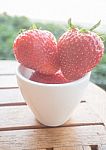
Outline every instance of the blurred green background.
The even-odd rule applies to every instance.
[[[38,28],[45,29],[51,31],[55,36],[58,39],[60,35],[66,31],[67,30],[67,26],[66,25],[61,23],[47,22],[33,21],[30,19],[24,16],[18,17],[20,16],[10,16],[6,13],[5,12],[1,14],[0,15],[0,60],[5,60],[9,59],[14,60],[14,58],[12,50],[13,42],[15,38],[18,34],[20,29],[29,29],[30,26],[35,23]],[[95,83],[106,90],[106,34],[104,33],[102,33],[103,39],[104,37],[105,52],[103,57],[100,63],[93,69],[91,77],[91,81]],[[100,32],[99,34],[101,34]]]

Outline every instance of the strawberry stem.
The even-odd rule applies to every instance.
[[[85,33],[89,32],[88,31],[87,29],[82,28],[78,31]]]
[[[19,34],[20,34],[26,31],[26,29],[20,29],[18,33]]]
[[[101,21],[102,20],[98,20],[100,21],[88,30],[92,31],[98,27],[100,25]]]
[[[72,24],[71,19],[70,17],[68,20],[68,25],[69,29],[71,29],[75,28],[75,25]]]
[[[89,29],[86,29],[82,28],[81,27],[80,32],[84,32],[87,33],[88,31],[92,31],[91,32],[99,26],[101,22],[101,20]]]
[[[37,29],[37,26],[35,24],[31,24],[33,25],[28,29],[32,30]]]

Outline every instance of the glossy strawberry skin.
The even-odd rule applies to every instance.
[[[98,35],[92,32],[84,32],[86,33],[81,32],[77,29],[72,29],[72,30],[65,33],[59,38],[57,45],[59,53],[60,64],[61,70],[64,76],[69,80],[76,80],[80,78],[85,75],[85,74],[93,69],[99,62],[103,54],[104,50],[104,46],[102,41]]]
[[[31,75],[30,80],[41,83],[50,84],[61,84],[69,82],[67,79],[65,79],[61,72],[57,72],[57,73],[52,75],[48,75],[42,74],[36,71]]]
[[[14,42],[13,49],[15,56],[19,63],[20,63],[26,67],[31,69],[36,70],[42,73],[47,74],[53,74],[59,69],[58,58],[57,44],[55,40],[55,38],[51,32],[43,30],[33,29],[35,30],[29,30],[22,33],[16,38]]]

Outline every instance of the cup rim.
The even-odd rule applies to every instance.
[[[26,67],[20,64],[18,64],[18,67],[16,69],[16,76],[18,77],[22,80],[30,84],[35,85],[41,86],[52,87],[50,86],[55,87],[61,86],[59,87],[70,85],[76,85],[82,82],[83,82],[90,77],[91,71],[87,73],[81,78],[77,80],[66,83],[58,84],[52,84],[42,83],[30,80],[24,76],[22,74],[20,70],[21,67],[27,68]]]

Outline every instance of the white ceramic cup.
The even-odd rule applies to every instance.
[[[61,84],[48,84],[40,83],[29,80],[30,75],[31,77],[32,71],[33,70],[23,67],[25,66],[19,65],[16,71],[17,81],[20,88],[22,94],[26,102],[31,109],[33,113],[34,113],[39,122],[45,125],[50,126],[58,126],[64,124],[70,117],[73,111],[80,102],[82,96],[89,82],[90,74],[90,72],[80,79],[73,82]]]

